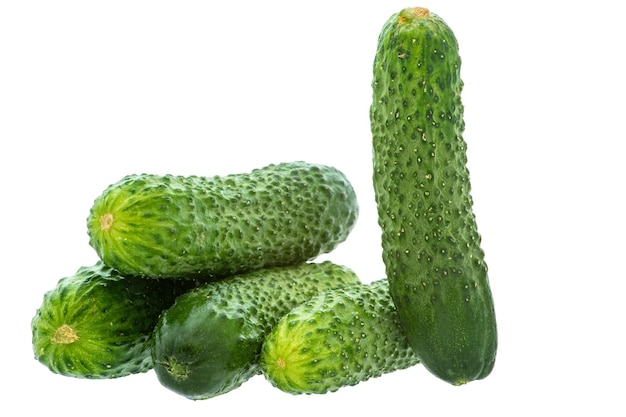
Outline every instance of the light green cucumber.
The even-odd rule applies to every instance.
[[[179,297],[173,305],[164,312],[155,328],[152,355],[157,376],[162,385],[178,394],[193,400],[208,399],[231,391],[259,372],[258,359],[264,338],[278,320],[291,309],[321,291],[355,284],[359,282],[358,277],[348,268],[326,261],[319,263],[305,263],[294,266],[272,267],[237,275],[199,287]]]
[[[124,274],[160,278],[222,277],[271,266],[293,265],[313,259],[321,254],[329,252],[346,239],[358,217],[358,205],[353,187],[344,174],[332,167],[298,161],[266,166],[247,173],[213,177],[158,175],[130,175],[111,185],[95,200],[87,221],[90,243],[104,262]]]
[[[383,279],[366,285],[362,284],[326,291],[295,307],[276,324],[264,341],[260,361],[260,366],[265,377],[271,384],[285,392],[293,394],[322,394],[336,391],[342,387],[355,385],[366,380],[415,365],[419,362],[399,324],[393,302],[389,294],[388,281]]]
[[[373,98],[370,115],[373,138],[373,182],[382,236],[383,258],[392,296],[402,325],[412,346],[426,368],[445,381],[457,385],[484,378],[491,373],[495,363],[497,344],[497,330],[494,306],[484,255],[473,209],[465,142],[463,138],[464,124],[461,94],[463,83],[460,76],[461,62],[457,40],[449,26],[438,16],[423,8],[407,8],[391,16],[382,28],[373,67]]]
[[[97,379],[114,378],[147,371],[153,368],[150,352],[150,336],[161,312],[173,304],[175,297],[194,287],[196,283],[191,280],[165,280],[125,277],[99,261],[94,265],[79,268],[75,274],[61,279],[54,288],[44,294],[43,300],[31,322],[33,347],[35,358],[48,367],[52,372],[71,377]]]

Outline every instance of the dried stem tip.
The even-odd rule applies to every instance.
[[[430,13],[429,9],[420,7],[416,7],[412,9],[412,11],[415,16],[416,17],[420,18],[423,17],[427,17],[431,14]]]
[[[106,231],[110,229],[113,223],[114,219],[113,215],[110,213],[104,213],[100,218],[100,223],[101,229],[102,231]]]
[[[78,340],[80,338],[76,333],[71,327],[66,324],[64,324],[57,328],[54,332],[52,336],[51,341],[56,344],[70,344]]]

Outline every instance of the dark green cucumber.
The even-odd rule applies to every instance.
[[[259,372],[258,359],[264,338],[274,324],[291,309],[321,291],[355,284],[359,282],[358,277],[349,269],[327,261],[320,263],[306,263],[295,266],[272,267],[254,271],[207,284],[180,296],[172,306],[164,312],[155,329],[152,354],[155,365],[154,369],[162,385],[171,390],[190,399],[199,400],[214,397],[231,391]]]
[[[460,75],[461,62],[457,40],[448,25],[439,17],[422,8],[407,8],[391,16],[380,33],[373,69],[373,98],[370,115],[373,138],[374,189],[382,235],[383,257],[392,295],[401,322],[409,340],[425,367],[442,379],[456,385],[483,378],[490,374],[495,362],[497,343],[497,333],[494,306],[484,256],[473,210],[467,161],[461,93],[463,85]]]
[[[114,378],[147,371],[153,367],[150,352],[150,336],[161,312],[173,304],[176,297],[196,285],[192,280],[151,280],[135,277],[125,277],[98,261],[94,266],[82,267],[73,275],[61,279],[55,287],[44,295],[43,301],[32,320],[32,342],[35,358],[48,367],[53,373],[80,378]]]
[[[295,307],[276,324],[265,339],[259,363],[263,374],[270,383],[285,392],[293,394],[322,394],[336,391],[342,387],[355,385],[366,380],[415,365],[419,360],[410,346],[398,321],[394,305],[389,293],[388,280],[382,279],[367,285],[362,284],[323,292],[313,297],[308,301]]]
[[[256,169],[249,173],[210,177],[159,175],[129,175],[106,189],[95,201],[87,221],[91,245],[105,263],[125,274],[152,277],[181,278],[231,275],[271,266],[292,265],[311,260],[321,254],[329,252],[346,239],[358,217],[358,205],[353,188],[343,173],[332,167],[301,162],[289,162]]]

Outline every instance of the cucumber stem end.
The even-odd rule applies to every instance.
[[[400,13],[397,20],[399,24],[403,24],[414,20],[427,18],[431,15],[429,9],[421,7],[414,7],[412,8],[403,9]]]
[[[427,17],[431,14],[430,13],[429,9],[421,7],[414,7],[412,10],[412,11],[416,18],[417,17]]]
[[[52,343],[57,344],[70,344],[78,340],[80,338],[76,333],[73,328],[66,324],[63,324],[55,330],[51,338]]]
[[[113,214],[109,213],[104,213],[100,218],[100,226],[102,231],[106,231],[110,229],[113,224],[114,220]]]

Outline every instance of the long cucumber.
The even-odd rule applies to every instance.
[[[456,37],[448,25],[438,16],[423,8],[407,8],[391,16],[381,30],[373,67],[373,99],[370,112],[371,129],[373,137],[373,182],[382,236],[383,258],[392,296],[402,325],[412,346],[426,368],[440,378],[454,385],[459,385],[488,376],[496,363],[497,330],[494,306],[484,255],[473,209],[465,142],[463,138],[464,124],[461,94],[463,83],[460,76],[461,61]]]

